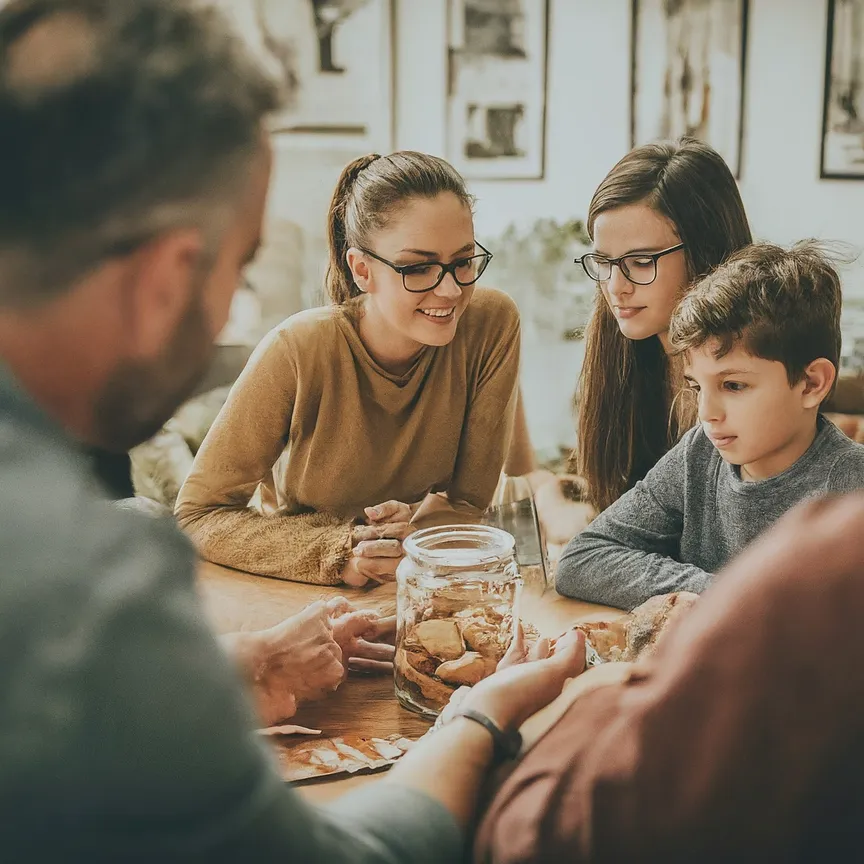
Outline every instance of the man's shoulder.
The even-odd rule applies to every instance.
[[[0,422],[0,558],[5,562],[0,588],[0,640],[6,649],[0,692],[0,787],[12,788],[19,783],[43,783],[49,772],[57,783],[69,781],[80,766],[76,749],[96,711],[105,708],[104,690],[113,675],[126,675],[129,658],[118,647],[132,626],[151,626],[155,634],[168,632],[162,621],[195,614],[194,553],[170,518],[155,518],[124,510],[104,498],[96,481],[90,477],[88,460],[57,431],[4,418]]]
[[[0,593],[10,595],[2,605],[8,611],[17,598],[82,599],[96,590],[99,580],[128,571],[138,555],[137,590],[143,587],[141,578],[148,567],[155,571],[175,558],[191,572],[193,557],[191,546],[170,518],[155,518],[120,508],[105,498],[84,454],[52,429],[41,429],[5,416],[0,424],[0,553],[8,565]]]

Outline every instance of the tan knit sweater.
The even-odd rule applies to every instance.
[[[201,446],[177,500],[176,516],[206,559],[241,570],[303,582],[338,584],[351,550],[351,527],[363,518],[363,508],[394,499],[410,504],[423,501],[412,521],[419,525],[476,519],[491,500],[508,449],[516,402],[520,341],[519,316],[512,299],[499,291],[478,288],[461,318],[453,341],[445,347],[425,347],[409,372],[397,376],[384,371],[367,352],[356,330],[359,305],[321,307],[293,315],[270,333],[256,349]]]

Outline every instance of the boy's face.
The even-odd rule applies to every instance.
[[[700,348],[686,353],[685,379],[698,400],[698,415],[704,431],[726,462],[741,466],[744,479],[763,479],[784,472],[806,451],[815,434],[815,416],[820,400],[815,400],[806,378],[794,386],[790,385],[785,366],[780,362],[754,357],[738,345],[720,359],[715,356],[717,340],[711,340]]]

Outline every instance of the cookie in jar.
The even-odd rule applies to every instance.
[[[518,617],[518,605],[522,582],[515,559],[513,536],[489,525],[432,527],[416,532],[404,541],[405,556],[397,571],[397,613],[398,625],[394,669],[397,698],[405,708],[435,717],[448,702],[453,692],[461,686],[472,686],[494,672],[510,645]]]

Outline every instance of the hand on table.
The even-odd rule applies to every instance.
[[[393,646],[372,641],[389,635],[396,628],[392,619],[382,619],[373,611],[357,609],[344,598],[335,598],[326,602],[318,600],[299,613],[264,631],[234,634],[226,638],[226,645],[232,649],[251,684],[253,698],[263,726],[269,726],[291,718],[303,702],[320,699],[336,689],[351,669],[367,672],[388,672],[392,670]]]
[[[375,612],[368,610],[357,610],[346,598],[339,597],[327,602],[327,606],[332,625],[333,637],[341,649],[344,665],[350,671],[387,674],[392,673],[395,649],[392,643],[396,633],[396,616],[382,618]]]
[[[370,581],[381,583],[394,581],[397,567],[403,556],[402,541],[415,529],[409,524],[413,511],[409,505],[396,501],[389,501],[374,507],[366,508],[367,524],[356,526],[352,533],[352,555],[342,572],[343,583],[353,587],[363,587]]]

